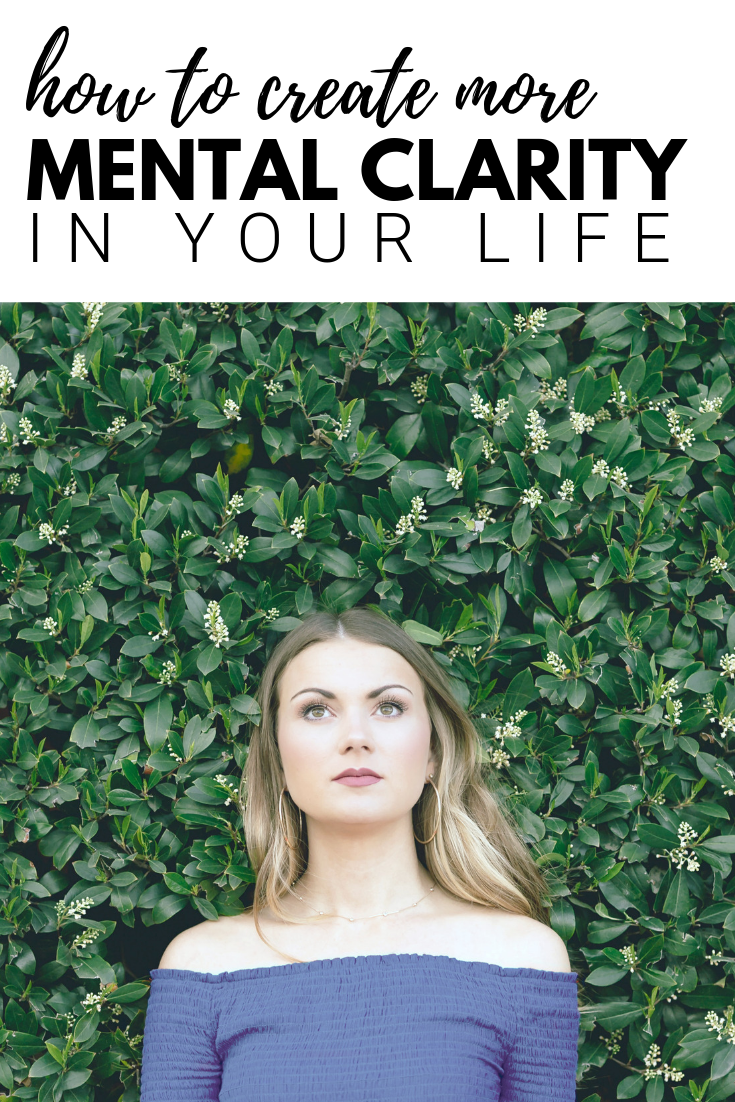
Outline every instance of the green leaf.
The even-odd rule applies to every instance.
[[[132,982],[119,987],[108,996],[108,1001],[118,1004],[126,1004],[137,1001],[147,995],[149,991],[149,984]]]
[[[436,454],[443,458],[447,457],[449,452],[449,438],[443,414],[437,404],[427,400],[422,407],[421,416],[428,440]]]
[[[610,589],[600,589],[592,591],[585,596],[580,603],[577,615],[580,622],[587,622],[597,618],[608,605],[610,597]]]
[[[95,746],[97,741],[100,737],[100,729],[93,715],[88,714],[77,721],[72,728],[70,736],[72,742],[83,748]]]
[[[211,343],[215,346],[218,355],[232,348],[236,347],[237,342],[233,331],[230,327],[223,324],[218,324],[213,329],[210,337]]]
[[[732,496],[720,485],[713,486],[712,493],[715,505],[724,518],[728,525],[735,523],[735,510],[733,506]]]
[[[633,395],[637,395],[638,391],[644,380],[646,373],[646,365],[642,356],[638,355],[631,358],[622,372],[619,379],[620,385],[625,391]]]
[[[289,632],[298,626],[302,622],[296,617],[281,616],[275,619],[268,624],[268,629],[280,632]]]
[[[673,831],[656,824],[643,823],[638,825],[638,836],[643,844],[657,850],[672,849],[678,846],[678,836]]]
[[[627,418],[624,418],[615,424],[612,431],[609,436],[603,452],[603,458],[610,464],[616,459],[627,443],[631,431],[629,422]]]
[[[434,646],[438,646],[442,644],[443,640],[442,634],[414,620],[405,620],[402,624],[403,630],[419,643]]]
[[[526,506],[515,517],[512,528],[512,539],[516,547],[523,548],[530,539],[532,532],[532,518]]]
[[[660,1077],[648,1081],[646,1085],[646,1102],[662,1102],[665,1090],[663,1081]]]
[[[100,621],[107,622],[108,618],[108,606],[106,601],[102,594],[93,590],[84,593],[83,599],[85,608],[90,615],[95,619]]]
[[[259,347],[258,342],[251,332],[243,327],[240,334],[240,342],[242,351],[245,358],[249,365],[254,367],[259,354]]]
[[[173,360],[179,360],[181,356],[181,347],[180,332],[169,318],[165,317],[161,320],[160,333],[161,342],[166,350]]]
[[[713,837],[708,836],[706,840],[700,844],[704,849],[718,853],[735,853],[735,833],[728,835],[721,835]]]
[[[421,414],[407,414],[397,419],[386,434],[386,444],[391,451],[400,458],[404,459],[409,455],[419,436],[422,425]]]
[[[541,451],[534,458],[537,467],[542,470],[553,474],[558,477],[561,475],[561,460],[559,456],[553,453]]]
[[[566,307],[560,307],[549,311],[548,310],[544,326],[545,331],[557,331],[573,324],[578,318],[583,316],[582,312],[572,308]]]
[[[220,611],[220,616],[230,632],[234,631],[241,621],[242,615],[242,599],[237,593],[227,593],[219,603]]]
[[[144,713],[144,727],[146,741],[151,751],[159,750],[165,742],[173,720],[173,710],[170,700],[163,694],[146,705]]]
[[[177,482],[184,475],[191,465],[192,459],[189,449],[180,449],[168,457],[161,466],[159,476],[162,482],[167,483]]]
[[[507,721],[519,710],[525,709],[527,704],[536,699],[539,694],[534,682],[533,677],[529,669],[525,669],[513,678],[504,695],[502,707],[503,719]]]
[[[546,558],[543,562],[544,577],[552,600],[559,613],[564,617],[567,613],[570,599],[576,592],[576,581],[565,564],[551,558]]]
[[[691,675],[687,680],[684,687],[700,694],[708,693],[713,691],[721,675],[714,671],[706,670],[700,670]]]
[[[59,1072],[59,1064],[53,1053],[48,1053],[31,1064],[28,1073],[30,1077],[48,1076]]]
[[[554,901],[550,915],[551,926],[560,937],[567,943],[574,933],[576,920],[572,904],[566,898],[561,898]]]
[[[725,1102],[732,1097],[735,1090],[735,1072],[731,1072],[723,1078],[713,1083],[708,1087],[706,1096],[707,1102]]]
[[[735,1068],[735,1047],[726,1043],[719,1048],[715,1053],[712,1061],[711,1070],[711,1079],[714,1081],[721,1079]]]
[[[138,792],[142,790],[142,782],[140,772],[136,764],[129,759],[123,759],[120,763],[122,767],[122,773]],[[128,877],[132,878],[130,882],[134,882],[134,874],[130,873],[118,874],[113,882],[116,884],[120,883],[119,876]]]
[[[578,679],[567,683],[567,701],[572,708],[581,708],[586,698],[586,690],[584,681]]]
[[[211,673],[219,667],[223,656],[223,651],[215,645],[211,644],[203,649],[197,657],[196,664],[199,671],[205,676]]]
[[[247,694],[241,694],[230,699],[230,706],[240,713],[257,721],[260,715],[260,709],[256,700],[251,696]]]
[[[0,365],[5,366],[9,371],[13,379],[17,380],[20,368],[20,363],[18,354],[12,344],[3,341],[0,347]]]
[[[682,916],[687,914],[690,904],[690,899],[685,877],[683,871],[679,870],[675,875],[666,897],[663,907],[663,911],[676,917]]]
[[[596,391],[596,377],[593,369],[587,366],[579,377],[574,393],[574,407],[578,412],[587,413],[591,409],[594,404]]]
[[[197,715],[187,723],[184,731],[183,740],[184,753],[187,760],[195,756],[207,748],[215,738],[216,731],[214,727],[204,727],[201,718]]]
[[[358,572],[357,564],[353,558],[345,552],[333,547],[322,546],[315,557],[315,561],[321,562],[329,573],[346,578],[355,577]]]
[[[681,1001],[687,1006],[696,1009],[721,1009],[729,1005],[732,1000],[731,992],[718,985],[712,984],[699,984],[693,991],[681,993]]]
[[[15,546],[26,551],[36,551],[48,547],[48,541],[43,539],[33,532],[22,532],[15,541]]]
[[[685,448],[685,454],[691,458],[701,462],[707,462],[715,459],[719,456],[720,451],[716,443],[708,441],[699,441],[690,445]]]
[[[121,649],[121,653],[133,658],[139,658],[152,653],[160,647],[161,641],[154,641],[153,638],[147,635],[136,635],[125,641]]]
[[[619,1082],[617,1088],[616,1097],[619,1099],[636,1098],[641,1092],[646,1082],[642,1074],[634,1074],[626,1077]]]
[[[668,423],[664,417],[660,412],[653,410],[647,410],[641,413],[641,424],[646,433],[658,444],[664,445],[668,443],[671,435]]]
[[[352,607],[365,596],[373,586],[373,577],[352,579],[338,579],[326,587],[321,595],[326,607],[336,612],[340,612]]]
[[[592,1006],[588,1009],[594,1016],[598,1024],[609,1032],[625,1027],[643,1016],[643,1006],[624,1000],[616,1000]]]
[[[526,837],[529,842],[539,842],[545,837],[545,826],[543,820],[532,812],[522,804],[518,803],[514,809],[514,815],[517,823],[521,831]]]
[[[519,489],[526,489],[531,487],[531,482],[528,470],[522,458],[514,452],[508,451],[505,456],[513,480]]]
[[[608,986],[615,983],[621,982],[628,974],[626,968],[620,968],[604,965],[593,969],[586,978],[586,982],[598,986]]]
[[[360,305],[357,303],[341,303],[334,311],[332,315],[335,329],[338,332],[347,325],[355,322],[360,317]]]
[[[177,895],[168,895],[157,901],[152,909],[150,919],[153,924],[159,924],[167,921],[187,905],[188,898]]]

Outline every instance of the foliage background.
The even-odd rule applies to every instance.
[[[553,925],[567,941],[582,1000],[580,1097],[722,1101],[735,1092],[735,907],[732,745],[735,697],[728,656],[735,646],[732,561],[735,557],[734,324],[730,304],[547,303],[544,324],[530,303],[105,303],[4,303],[1,307],[0,730],[1,1098],[136,1100],[148,977],[170,937],[189,924],[242,910],[252,878],[239,819],[237,788],[261,665],[276,640],[312,608],[376,605],[432,649],[481,732],[484,759],[551,881]]]

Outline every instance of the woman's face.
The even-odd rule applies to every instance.
[[[423,684],[411,665],[391,648],[350,639],[337,639],[308,646],[289,663],[280,679],[277,738],[285,775],[285,784],[295,804],[316,821],[336,824],[389,822],[405,816],[420,798],[427,776],[436,768],[430,752],[431,721],[424,701]],[[334,779],[345,771],[373,770],[381,779],[358,783]]]

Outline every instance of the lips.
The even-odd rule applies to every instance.
[[[363,775],[349,775],[336,778],[336,782],[344,785],[356,787],[369,785],[378,783],[382,779],[372,774],[367,774]]]
[[[349,769],[344,771],[333,779],[337,782],[348,786],[355,787],[365,786],[376,783],[382,779],[378,774],[367,768],[358,769]]]
[[[359,769],[350,768],[345,770],[334,778],[332,779],[337,780],[347,777],[354,777],[371,776],[377,779],[381,779],[379,774],[372,770],[366,767],[362,767]]]

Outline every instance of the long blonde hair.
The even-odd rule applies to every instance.
[[[390,648],[408,661],[423,682],[425,703],[432,723],[431,748],[437,767],[435,782],[441,798],[441,816],[437,832],[425,846],[417,842],[417,855],[439,886],[458,899],[525,915],[547,922],[545,882],[531,855],[488,786],[485,766],[481,760],[479,736],[469,717],[453,695],[448,678],[430,653],[383,613],[359,607],[339,614],[323,611],[312,614],[277,643],[265,666],[257,694],[262,716],[259,725],[252,728],[248,755],[240,784],[239,797],[249,858],[256,875],[252,911],[256,929],[262,941],[295,963],[300,962],[272,946],[259,927],[258,915],[265,905],[281,920],[304,924],[318,922],[321,916],[291,917],[280,908],[280,900],[294,892],[292,886],[308,865],[308,841],[301,831],[301,814],[288,793],[283,794],[282,811],[291,848],[285,840],[278,809],[284,780],[277,735],[280,678],[291,660],[308,646],[342,637]],[[414,834],[428,839],[437,824],[435,790],[428,784],[413,809]]]

